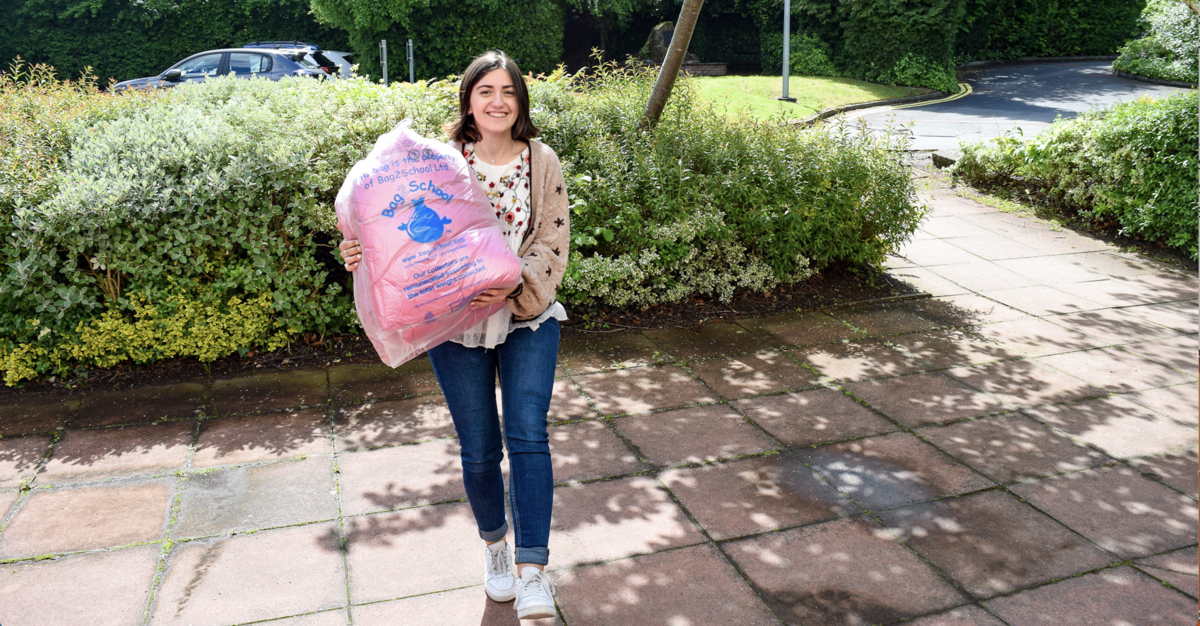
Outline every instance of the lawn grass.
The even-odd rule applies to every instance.
[[[923,94],[931,90],[921,88],[884,86],[847,78],[813,77],[791,76],[789,82],[789,96],[798,99],[794,104],[777,100],[782,91],[782,76],[720,76],[716,77],[693,77],[688,81],[701,99],[709,101],[729,115],[749,115],[761,120],[781,119],[792,120],[805,118],[830,107]]]

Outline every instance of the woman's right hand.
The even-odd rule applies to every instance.
[[[356,270],[362,259],[360,242],[356,240],[344,240],[339,246],[346,271],[352,272]]]

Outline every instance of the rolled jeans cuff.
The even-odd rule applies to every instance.
[[[482,530],[479,531],[480,537],[487,542],[496,542],[504,539],[508,530],[508,524],[506,520],[498,529],[486,532]]]
[[[515,551],[515,557],[514,562],[518,564],[533,564],[545,566],[548,562],[548,547],[517,547]]]

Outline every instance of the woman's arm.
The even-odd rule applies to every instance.
[[[567,192],[559,160],[552,150],[545,148],[533,159],[542,161],[535,167],[545,167],[541,180],[541,188],[532,195],[531,200],[539,203],[534,209],[535,221],[531,238],[522,248],[522,283],[508,298],[508,305],[517,320],[525,320],[537,317],[556,301],[557,291],[563,279],[569,254],[570,228]]]

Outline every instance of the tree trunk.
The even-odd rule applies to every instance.
[[[641,122],[641,127],[649,127],[656,124],[663,110],[671,92],[690,42],[703,0],[684,0],[672,37],[671,42],[652,91]]]
[[[1190,9],[1194,14],[1200,15],[1200,9],[1194,0],[1182,0]]]

